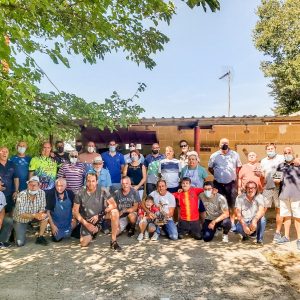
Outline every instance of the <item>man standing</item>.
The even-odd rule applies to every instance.
[[[7,248],[11,246],[8,242],[13,226],[13,219],[5,215],[5,211],[6,201],[4,194],[0,190],[0,249],[5,248]],[[0,184],[1,182],[1,177],[0,179]]]
[[[69,154],[65,152],[64,151],[64,142],[62,141],[56,141],[55,146],[55,147],[57,151],[54,152],[54,159],[57,163],[59,168],[63,163],[69,162]]]
[[[173,240],[177,240],[178,238],[178,233],[177,228],[173,220],[174,211],[176,206],[176,203],[175,198],[171,193],[167,191],[167,184],[165,180],[161,179],[157,181],[157,190],[152,192],[150,195],[154,198],[154,202],[155,204],[166,217],[167,222],[163,227],[164,230],[169,238],[169,239]],[[156,232],[154,234],[152,238],[152,240],[158,240],[160,232],[159,227]],[[151,213],[148,210],[147,213]]]
[[[11,161],[15,164],[17,173],[19,178],[19,190],[22,191],[26,189],[27,189],[27,183],[29,172],[29,166],[31,159],[31,157],[27,155],[26,156],[27,144],[25,141],[19,141],[17,145],[17,154],[11,157],[10,160]]]
[[[112,140],[111,140],[108,145],[109,147],[109,151],[105,152],[102,154],[102,158],[104,162],[104,168],[108,169],[110,173],[111,176],[112,186],[115,190],[121,187],[121,175],[125,164],[124,155],[116,151],[117,147],[116,141]]]
[[[237,230],[243,237],[243,241],[247,240],[251,236],[256,235],[258,245],[263,243],[263,238],[266,225],[266,220],[264,216],[265,212],[264,205],[264,197],[258,192],[258,188],[257,184],[253,181],[249,181],[246,183],[245,190],[246,192],[238,196],[236,200],[235,206],[238,222],[236,226]]]
[[[58,242],[62,240],[63,238],[67,238],[71,236],[72,231],[76,226],[76,220],[72,218],[72,210],[74,198],[74,193],[70,190],[66,190],[67,184],[65,178],[58,178],[55,183],[55,188],[46,192],[46,208],[52,233],[52,237],[53,241]]]
[[[77,193],[82,187],[84,183],[84,180],[86,172],[84,164],[80,162],[78,162],[78,152],[74,150],[70,152],[69,157],[69,162],[64,163],[60,168],[57,177],[61,177],[66,179],[67,185],[67,189],[71,190],[75,193]]]
[[[129,224],[128,236],[131,237],[135,234],[135,226],[137,219],[137,213],[138,205],[141,201],[139,194],[131,185],[131,181],[128,176],[124,176],[121,180],[121,189],[116,190],[113,195],[118,207],[119,213],[120,222],[119,229],[119,233],[123,232]]]
[[[129,150],[130,152],[125,155],[124,156],[125,163],[128,164],[132,162],[130,155],[131,151],[136,150],[137,150],[136,148],[136,144],[132,142],[129,145]],[[143,164],[145,159],[143,155],[140,153],[139,163]]]
[[[284,225],[285,235],[278,240],[277,239],[277,243],[282,244],[290,241],[290,234],[291,220],[293,216],[297,235],[297,247],[300,251],[300,166],[294,164],[295,156],[292,147],[284,147],[284,156],[285,162],[280,164],[276,171],[281,173],[281,179],[274,179],[275,183],[280,183],[280,191],[279,195],[280,203],[280,216],[284,218]]]
[[[13,162],[9,161],[8,162],[9,151],[7,147],[1,147],[0,150],[0,176],[2,180],[0,187],[0,191],[1,191],[5,194],[7,204],[5,208],[6,213],[11,214],[12,210],[15,205],[14,201],[19,191],[19,180],[16,168]]]
[[[219,145],[220,149],[211,155],[208,164],[208,169],[210,173],[214,175],[214,185],[218,190],[219,193],[225,196],[230,210],[230,217],[232,225],[233,230],[235,230],[234,219],[234,207],[235,201],[237,194],[237,175],[242,165],[240,158],[238,153],[234,151],[229,148],[229,140],[226,138],[221,138]]]
[[[213,182],[207,181],[203,185],[204,192],[200,194],[200,199],[205,207],[203,229],[202,228],[203,234],[203,239],[205,242],[209,242],[213,239],[216,232],[219,228],[223,229],[223,236],[222,241],[228,243],[228,234],[231,228],[231,222],[229,218],[229,211],[227,202],[224,196],[218,193],[218,189],[214,186]]]
[[[98,186],[98,181],[97,174],[93,173],[88,173],[86,177],[86,187],[81,190],[75,197],[74,201],[73,212],[74,217],[81,223],[80,241],[81,247],[87,247],[90,243],[95,235],[99,230],[98,224],[103,225],[103,214],[105,214],[105,219],[110,219],[112,228],[111,235],[112,239],[110,245],[112,249],[119,251],[122,249],[118,244],[116,239],[119,225],[119,214],[115,200]]]
[[[54,188],[57,172],[57,164],[51,156],[50,157],[52,147],[50,142],[44,142],[42,145],[41,155],[38,157],[33,157],[30,163],[29,168],[29,177],[36,176],[39,178],[40,186],[41,190],[48,190]]]
[[[144,164],[147,170],[147,176],[146,191],[147,195],[148,195],[155,190],[156,190],[156,185],[159,178],[158,176],[159,166],[159,161],[165,158],[165,156],[164,155],[159,153],[160,148],[158,143],[154,143],[152,146],[152,153],[147,155],[145,159]]]
[[[78,158],[80,162],[85,164],[86,166],[86,170],[91,169],[92,164],[94,159],[99,156],[100,156],[100,154],[96,152],[96,147],[94,142],[93,141],[89,141],[87,144],[86,148],[86,152],[80,153],[78,157]]]
[[[280,164],[284,162],[284,156],[276,153],[276,145],[272,143],[266,144],[266,152],[267,156],[261,160],[261,167],[264,178],[263,194],[266,200],[265,206],[266,210],[272,207],[272,203],[274,203],[276,215],[276,229],[273,240],[276,242],[281,239],[281,230],[283,222],[283,217],[280,216],[279,199],[279,186],[276,186],[273,177],[276,172],[277,168]]]
[[[16,236],[16,243],[18,247],[25,245],[26,237],[27,224],[31,221],[38,222],[40,226],[39,230],[39,234],[36,240],[36,244],[45,245],[49,244],[44,237],[45,230],[48,223],[48,217],[45,209],[46,205],[45,192],[39,188],[40,184],[38,176],[34,176],[29,179],[27,189],[19,193],[16,202],[16,206],[13,215],[14,224],[14,228]]]

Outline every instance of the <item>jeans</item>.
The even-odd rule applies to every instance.
[[[177,240],[178,238],[178,233],[177,228],[173,220],[168,220],[167,224],[163,225],[163,228],[167,235],[169,239],[173,240]],[[159,234],[160,234],[160,228],[158,225],[157,228],[156,232]]]
[[[14,227],[16,238],[16,243],[18,247],[24,246],[25,245],[26,237],[27,223],[22,223],[14,221],[13,225]]]
[[[256,231],[257,241],[263,241],[263,238],[266,226],[266,218],[263,216],[257,223],[257,227]],[[237,232],[241,234],[244,237],[248,236],[244,231],[242,225],[238,222],[236,225]],[[251,219],[250,221],[244,222],[249,226],[252,221]]]
[[[212,240],[216,232],[217,228],[222,227],[223,229],[223,233],[227,235],[231,228],[231,223],[230,218],[225,218],[225,219],[215,224],[215,226],[213,230],[208,228],[208,225],[213,221],[206,218],[204,222],[202,232],[203,230],[203,240],[206,242],[208,242]]]
[[[9,217],[5,216],[3,220],[2,226],[0,230],[0,242],[8,242],[8,241],[10,237],[13,226],[13,219]]]

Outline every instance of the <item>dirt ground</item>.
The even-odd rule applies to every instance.
[[[300,299],[300,251],[296,249],[295,239],[288,245],[272,245],[273,227],[272,219],[267,228],[264,246],[257,246],[252,240],[242,243],[238,235],[230,233],[228,244],[222,243],[220,234],[211,242],[196,241],[189,238],[178,241],[170,241],[162,237],[159,242],[144,241],[140,242],[133,238],[128,238],[125,233],[118,239],[124,250],[120,254],[109,249],[109,236],[99,235],[87,249],[81,249],[78,240],[72,238],[58,243],[50,242],[47,247],[34,244],[34,236],[30,237],[25,247],[19,248],[13,247],[9,249],[0,251],[0,299],[90,299],[246,299]]]

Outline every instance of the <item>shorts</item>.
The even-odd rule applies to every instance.
[[[126,216],[122,216],[119,220],[120,232],[123,232],[126,228],[129,223],[128,215],[130,214],[126,214]],[[137,214],[135,211],[133,214],[137,215]]]
[[[286,199],[280,199],[280,216],[283,217],[288,217],[292,216],[295,218],[300,218],[300,198],[296,200],[294,199],[288,198]]]
[[[262,194],[265,198],[265,207],[268,208],[272,207],[272,203],[274,202],[274,204],[275,208],[279,208],[279,189],[277,188],[273,188],[275,189],[265,189]]]
[[[233,209],[235,205],[235,201],[237,196],[237,183],[236,181],[232,181],[228,183],[220,183],[215,180],[213,181],[215,188],[219,189],[218,190],[218,193],[222,195],[226,198],[228,204],[228,208]]]

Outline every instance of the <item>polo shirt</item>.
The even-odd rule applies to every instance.
[[[102,153],[102,158],[104,162],[104,168],[108,169],[111,176],[111,179],[112,183],[120,183],[121,181],[121,167],[125,165],[124,155],[118,152],[113,156],[110,155],[109,151],[105,151],[107,152]]]
[[[21,191],[27,189],[27,184],[29,173],[29,166],[31,159],[31,157],[30,156],[20,157],[17,155],[15,155],[10,158],[10,161],[14,163],[16,168],[16,171],[18,175],[20,183],[19,184],[19,190]]]
[[[0,162],[0,175],[2,179],[3,185],[4,183],[5,190],[3,190],[4,195],[7,196],[11,196],[14,192],[15,191],[14,184],[14,178],[18,178],[18,176],[15,164],[13,162],[9,161],[8,160],[4,167]]]

